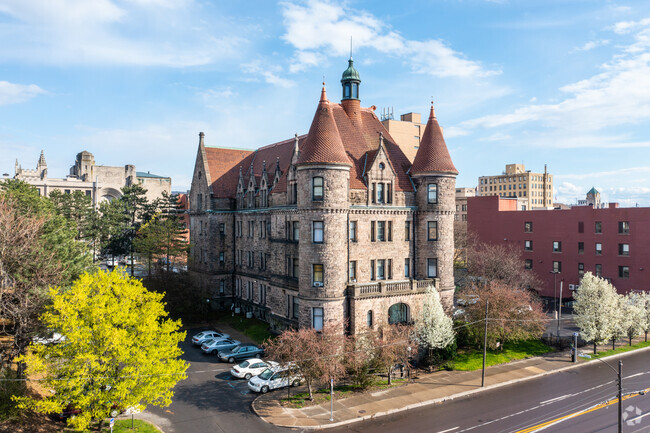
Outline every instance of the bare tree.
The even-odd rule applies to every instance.
[[[480,284],[476,284],[463,294],[467,319],[476,337],[482,336],[484,331],[485,307],[487,301],[489,306],[488,313],[488,347],[494,349],[499,347],[503,348],[503,343],[541,337],[546,328],[547,318],[542,309],[541,304],[530,291],[511,287],[500,281],[495,280]]]
[[[412,355],[418,354],[418,343],[410,326],[397,324],[385,326],[376,334],[374,343],[375,351],[375,360],[381,365],[388,376],[388,385],[392,383],[391,377],[393,369],[395,365],[403,365],[408,366]]]

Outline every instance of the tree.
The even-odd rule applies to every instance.
[[[612,338],[619,315],[618,311],[619,307],[618,296],[614,287],[604,279],[593,275],[590,271],[583,276],[581,283],[574,296],[574,321],[579,328],[583,339],[593,342],[593,349],[595,354],[597,344]]]
[[[452,319],[446,315],[441,304],[438,292],[435,287],[429,287],[426,292],[421,315],[415,320],[415,333],[421,347],[428,349],[430,358],[433,350],[445,348],[453,343],[455,338],[455,333]]]
[[[183,255],[187,250],[187,242],[183,236],[184,230],[182,226],[173,215],[168,215],[160,214],[155,216],[148,222],[141,226],[134,241],[134,247],[136,252],[147,258],[149,276],[151,276],[152,263],[155,258],[164,258],[165,267],[168,273],[172,262],[177,257]]]
[[[642,300],[638,302],[643,302],[644,306],[644,317],[642,321],[643,329],[645,336],[645,341],[648,342],[648,333],[650,330],[650,292],[643,292],[639,295]]]
[[[514,247],[503,245],[495,245],[477,242],[470,242],[468,249],[468,273],[471,277],[466,284],[466,286],[471,286],[477,283],[486,283],[494,281],[499,281],[511,288],[528,290],[541,288],[541,282],[532,271],[524,269],[524,262],[519,253]]]
[[[388,384],[392,384],[392,372],[395,365],[402,365],[409,366],[412,356],[418,353],[418,343],[410,326],[406,325],[394,324],[396,325],[388,325],[383,328],[376,334],[374,343],[375,353],[374,357],[377,363],[382,366],[388,377]]]
[[[58,213],[64,217],[76,227],[77,234],[75,238],[78,240],[85,240],[92,237],[92,232],[94,223],[93,218],[96,213],[93,205],[91,196],[87,195],[80,191],[75,191],[71,194],[65,194],[60,190],[53,190],[48,197],[53,204]]]
[[[186,377],[187,363],[179,358],[182,352],[177,344],[185,338],[185,332],[177,332],[182,323],[168,319],[160,294],[148,292],[140,282],[119,271],[111,272],[99,271],[93,274],[84,274],[68,289],[57,287],[50,289],[52,303],[41,318],[47,327],[60,333],[65,338],[59,344],[36,345],[20,360],[26,363],[28,375],[41,377],[43,385],[54,392],[43,398],[25,397],[17,399],[22,408],[31,408],[48,413],[58,412],[69,406],[81,410],[80,414],[68,421],[75,429],[86,429],[92,421],[99,420],[101,429],[103,419],[109,416],[113,410],[123,410],[129,407],[143,408],[148,404],[163,406],[170,405],[175,384]]]
[[[3,324],[0,333],[14,337],[12,347],[3,347],[2,358],[6,362],[23,353],[33,337],[43,330],[39,319],[45,304],[49,301],[48,286],[59,285],[66,287],[84,271],[92,268],[92,257],[86,245],[75,240],[76,230],[65,218],[57,214],[52,203],[46,197],[40,197],[37,189],[21,181],[9,180],[0,185],[0,317],[7,319]],[[23,367],[19,363],[19,374]]]
[[[644,331],[645,327],[646,314],[645,303],[646,302],[645,297],[638,293],[631,292],[626,296],[621,296],[620,298],[622,306],[622,319],[624,335],[628,337],[630,347],[632,344],[632,339]]]
[[[500,281],[490,281],[484,284],[475,285],[463,295],[467,320],[477,343],[481,341],[484,331],[485,310],[486,300],[488,304],[488,323],[487,342],[490,349],[502,348],[505,343],[541,337],[546,328],[547,317],[542,310],[541,304],[530,291],[511,287]]]
[[[346,340],[346,354],[344,360],[345,367],[350,377],[351,382],[355,385],[363,389],[371,385],[373,381],[371,370],[374,362],[373,353],[374,349],[373,344],[373,339],[371,334],[358,334],[350,336]]]

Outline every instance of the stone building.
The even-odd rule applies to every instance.
[[[155,175],[148,172],[137,172],[134,165],[116,166],[104,166],[96,164],[92,153],[85,151],[78,153],[74,164],[70,169],[70,174],[64,178],[54,178],[48,177],[48,171],[43,150],[41,152],[36,169],[23,169],[16,160],[14,179],[22,180],[36,187],[41,195],[48,196],[50,192],[56,189],[66,193],[72,193],[76,191],[81,191],[85,194],[92,197],[93,204],[97,205],[103,200],[111,200],[121,197],[121,187],[139,184],[147,190],[147,199],[151,201],[161,196],[163,192],[171,193],[171,178]]]
[[[361,80],[351,58],[342,78],[342,102],[329,102],[324,85],[308,134],[262,147],[254,151],[211,147],[206,146],[201,132],[190,194],[190,225],[191,247],[189,270],[194,277],[214,293],[213,300],[223,306],[230,305],[269,322],[277,329],[288,327],[313,327],[319,330],[327,321],[352,334],[388,323],[409,322],[418,314],[426,288],[432,286],[438,289],[446,306],[453,302],[453,231],[456,169],[453,164],[432,107],[417,155],[412,164],[375,115],[374,108],[361,108],[359,94]]]

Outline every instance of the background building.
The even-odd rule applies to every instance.
[[[522,210],[552,207],[553,203],[553,184],[552,175],[547,173],[545,165],[544,173],[532,173],[530,170],[526,171],[524,164],[508,164],[504,173],[494,176],[483,176],[479,177],[478,188],[478,196],[516,197],[521,199]]]
[[[400,115],[400,120],[393,120],[392,111],[382,113],[381,122],[388,132],[410,161],[414,161],[418,149],[425,129],[426,125],[421,123],[421,113],[408,113]]]
[[[41,195],[48,196],[52,190],[58,189],[65,193],[72,193],[76,191],[81,191],[85,194],[92,197],[93,204],[97,205],[101,200],[110,200],[122,197],[121,188],[135,184],[139,184],[147,190],[147,199],[151,201],[161,196],[163,192],[171,193],[171,178],[155,175],[148,172],[137,172],[134,165],[116,166],[104,166],[95,164],[94,156],[90,152],[84,151],[78,154],[74,164],[70,169],[70,174],[64,178],[54,178],[48,177],[48,172],[43,150],[41,152],[36,169],[23,169],[16,160],[14,179],[24,181],[36,187]]]
[[[544,284],[541,296],[553,298],[559,290],[560,281],[564,282],[563,298],[571,298],[571,288],[579,285],[582,275],[588,271],[610,280],[620,294],[640,290],[650,291],[650,260],[647,253],[650,249],[650,208],[619,208],[616,203],[610,203],[609,208],[593,208],[589,206],[579,206],[568,209],[517,211],[513,200],[493,196],[469,198],[468,203],[468,229],[477,235],[479,240],[487,243],[510,245],[520,252],[525,261],[525,267],[534,271]]]
[[[455,221],[466,222],[467,220],[467,201],[468,197],[472,197],[476,196],[476,189],[463,187],[464,188],[456,188],[455,193],[456,206]]]
[[[324,87],[308,134],[262,147],[254,151],[206,147],[201,133],[190,195],[191,274],[206,287],[211,288],[218,303],[225,305],[230,302],[247,313],[268,321],[276,329],[287,327],[312,327],[318,329],[330,322],[353,334],[389,323],[410,322],[419,312],[426,289],[433,286],[439,290],[446,306],[451,307],[453,300],[453,231],[455,179],[458,172],[452,162],[432,107],[418,151],[412,164],[371,109],[361,107],[359,96],[360,77],[351,60],[342,78],[342,100],[340,104],[329,101]]]

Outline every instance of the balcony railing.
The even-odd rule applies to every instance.
[[[354,283],[348,285],[348,295],[355,297],[384,296],[392,296],[400,294],[417,293],[421,293],[425,291],[427,287],[433,286],[437,288],[439,284],[438,279],[415,280],[411,280],[391,281],[390,282],[382,281],[370,283]]]

